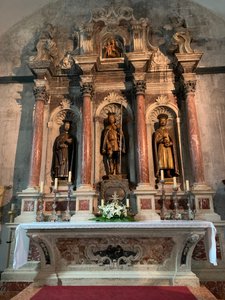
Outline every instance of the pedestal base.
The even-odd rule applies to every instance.
[[[95,192],[91,186],[89,185],[81,185],[73,194],[76,198],[76,209],[75,213],[71,218],[70,222],[88,221],[92,218],[94,218],[93,209],[93,204],[96,197],[97,197]]]
[[[38,190],[34,188],[30,187],[29,187],[25,190],[24,190],[20,193],[18,193],[18,196],[23,199],[22,200],[21,210],[21,214],[15,218],[14,222],[19,224],[20,223],[27,223],[34,222],[36,221],[37,201],[40,196],[40,194]]]
[[[197,190],[197,188],[193,190],[192,191],[195,197],[195,219],[198,220],[204,220],[214,222],[220,221],[221,219],[221,217],[217,214],[214,211],[213,201],[213,197],[214,191],[213,191],[210,189],[206,190],[208,189],[201,190],[199,185]]]
[[[155,196],[157,192],[149,185],[147,184],[140,184],[134,192],[136,196],[137,204],[137,209],[138,213],[136,214],[135,219],[139,221],[145,221],[160,220],[160,216],[156,213],[155,208]]]

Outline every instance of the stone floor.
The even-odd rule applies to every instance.
[[[9,299],[16,300],[27,300],[31,298],[34,295],[41,289],[40,287],[36,287],[32,284],[29,285],[29,286],[24,289],[20,292],[16,291],[1,291],[0,294],[0,299],[3,300],[11,300]],[[200,286],[202,287],[189,287],[190,290],[195,296],[198,300],[219,300],[204,286]]]

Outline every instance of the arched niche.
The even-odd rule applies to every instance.
[[[167,96],[161,96],[156,99],[156,102],[148,107],[146,111],[147,137],[148,135],[148,148],[150,176],[150,182],[155,185],[156,175],[155,173],[153,143],[153,136],[155,132],[159,127],[159,123],[158,116],[161,114],[165,114],[168,116],[167,123],[167,127],[172,138],[175,143],[175,149],[176,153],[175,153],[179,171],[179,181],[182,182],[183,178],[183,169],[182,150],[180,128],[180,122],[179,111],[176,105],[170,102]]]
[[[51,186],[52,179],[51,178],[51,171],[53,151],[53,145],[56,138],[61,132],[63,128],[63,120],[67,119],[71,122],[71,127],[70,132],[73,137],[75,141],[74,155],[75,163],[75,167],[73,171],[74,182],[75,186],[79,179],[80,161],[77,157],[81,157],[81,147],[80,143],[81,139],[81,118],[80,113],[76,107],[72,105],[69,100],[62,99],[60,105],[55,109],[54,109],[50,115],[48,124],[47,133],[46,153],[45,172],[45,182],[47,186]]]
[[[94,158],[95,156],[94,165],[95,163],[94,172],[94,182],[100,182],[103,176],[107,175],[107,171],[105,165],[104,156],[101,152],[102,134],[106,124],[106,121],[108,117],[108,113],[115,113],[117,125],[122,123],[122,127],[125,139],[126,153],[122,157],[122,173],[127,174],[127,178],[132,182],[135,182],[136,175],[135,174],[134,143],[133,145],[134,140],[133,115],[133,113],[126,99],[122,96],[114,92],[110,92],[103,100],[97,108],[95,114],[94,120],[95,130],[95,144],[94,149],[95,153]],[[122,113],[122,120],[121,117],[121,111]]]
[[[112,58],[116,58],[123,57],[125,51],[124,46],[124,41],[122,37],[117,34],[111,35],[113,34],[106,34],[106,35],[102,41],[102,51],[101,55],[103,59]]]

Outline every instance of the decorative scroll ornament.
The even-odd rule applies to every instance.
[[[196,90],[196,80],[191,80],[187,81],[184,81],[183,86],[184,84],[184,89],[186,94],[190,93],[194,93]]]
[[[188,254],[191,248],[195,246],[201,237],[201,235],[197,234],[192,234],[187,240],[183,249],[181,259],[181,265],[187,263],[187,260]]]
[[[33,88],[33,92],[35,97],[36,102],[38,100],[44,101],[46,104],[48,101],[48,94],[46,88],[46,86],[37,86]]]
[[[167,96],[163,95],[165,96],[162,95],[158,97],[155,101],[156,101],[158,105],[164,105],[169,103],[170,101]]]
[[[113,238],[109,239],[106,239],[106,243],[93,243],[88,246],[86,252],[87,257],[92,261],[96,263],[101,266],[107,266],[110,268],[114,268],[116,269],[123,268],[126,266],[130,266],[138,262],[141,258],[143,254],[142,247],[137,244],[136,241],[129,240],[130,243],[127,244],[126,241],[122,241],[121,239],[117,238]]]
[[[114,24],[119,25],[122,20],[124,20],[128,21],[134,19],[135,19],[133,15],[133,9],[129,7],[123,7],[119,6],[115,7],[113,6],[109,6],[111,7],[102,8],[98,8],[92,11],[92,19],[94,22],[98,22],[101,21],[105,23],[105,25]]]
[[[193,53],[194,51],[191,47],[191,37],[189,32],[186,28],[186,30],[181,32],[176,32],[173,36],[173,44],[177,46],[178,48],[178,52],[181,53]]]
[[[136,94],[138,95],[139,94],[145,94],[146,86],[146,81],[142,80],[139,80],[135,81],[134,85]]]

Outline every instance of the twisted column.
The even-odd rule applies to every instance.
[[[147,137],[147,133],[145,119],[145,96],[146,82],[143,80],[139,80],[135,81],[136,103],[136,115],[137,143],[137,148],[138,170],[138,183],[143,184],[149,183],[149,171],[148,158]]]
[[[92,116],[91,101],[93,89],[93,87],[92,83],[88,82],[87,82],[82,83],[83,106],[83,116],[82,123],[83,127],[82,136],[82,156],[81,177],[81,184],[88,185],[92,184],[91,183],[91,179],[92,161]]]
[[[44,80],[35,80],[35,86],[33,90],[35,98],[35,110],[34,114],[33,135],[32,148],[31,163],[30,170],[29,185],[30,187],[34,187],[39,185],[40,178],[41,164],[42,155],[43,133],[44,108],[44,107],[48,100],[48,94],[46,88],[46,81]]]
[[[199,184],[204,183],[205,179],[204,177],[203,158],[202,154],[200,136],[198,122],[197,117],[197,113],[195,103],[195,98],[196,80],[186,80],[188,81],[184,81],[184,85],[186,96],[186,107],[188,131],[188,136],[190,148],[191,163],[194,181],[194,183]]]

